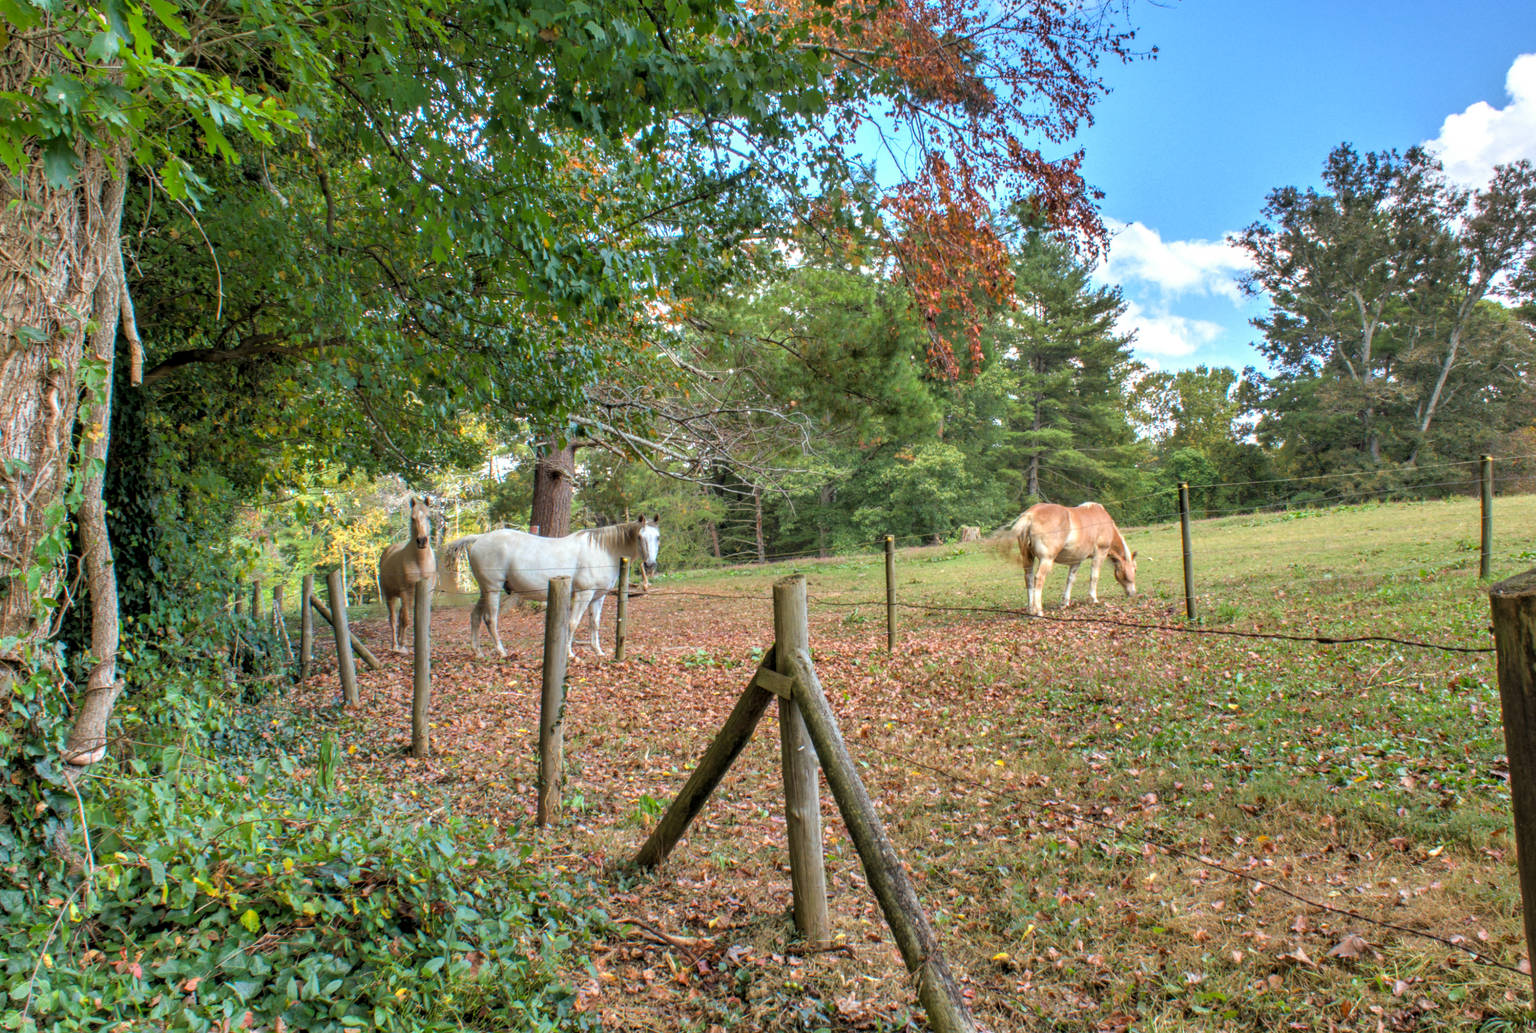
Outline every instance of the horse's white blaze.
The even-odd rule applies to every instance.
[[[480,622],[487,624],[499,655],[507,655],[499,635],[498,621],[501,595],[504,590],[519,599],[546,599],[549,580],[559,576],[571,577],[571,610],[567,634],[572,657],[575,632],[590,605],[592,613],[591,646],[601,656],[599,633],[604,596],[618,584],[620,559],[626,557],[654,569],[660,534],[654,522],[642,518],[636,522],[575,532],[562,538],[546,538],[511,529],[501,529],[457,540],[449,545],[448,553],[467,548],[471,569],[481,591],[471,615],[471,642],[476,655],[481,655],[479,642]]]

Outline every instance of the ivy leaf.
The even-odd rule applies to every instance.
[[[103,31],[95,34],[86,50],[86,56],[89,60],[102,64],[108,64],[117,56],[122,40],[117,33],[110,31]]]
[[[79,168],[79,160],[69,139],[63,136],[55,136],[43,146],[43,158],[45,173],[49,186],[56,189],[60,189],[68,185],[74,180]]]
[[[42,13],[30,4],[19,0],[0,0],[0,16],[12,26],[23,31],[33,28],[41,21]]]
[[[239,921],[241,925],[253,934],[259,932],[261,926],[261,922],[259,917],[253,909],[246,909],[240,916]]]
[[[184,39],[190,39],[190,31],[177,13],[175,5],[168,0],[147,0],[147,4],[159,20],[168,28]]]

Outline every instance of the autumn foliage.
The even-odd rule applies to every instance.
[[[886,159],[898,167],[902,180],[884,192],[882,235],[930,331],[929,364],[935,372],[951,377],[961,371],[954,340],[957,325],[972,366],[980,360],[980,315],[985,306],[1011,302],[1014,286],[992,216],[999,207],[1025,206],[1059,231],[1093,246],[1103,233],[1094,205],[1100,195],[1081,176],[1082,151],[1065,149],[1079,129],[1092,121],[1091,106],[1106,89],[1094,72],[1103,57],[1131,60],[1133,33],[1114,24],[1109,6],[1032,0],[1002,8],[962,0],[880,3],[857,0],[826,5],[812,0],[786,0],[785,11],[810,26],[810,35],[829,52],[840,77],[878,77],[886,107],[852,104],[836,109],[835,136],[843,143],[877,134]]]

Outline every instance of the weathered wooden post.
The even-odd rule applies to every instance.
[[[888,535],[884,538],[886,586],[887,625],[887,637],[888,651],[894,652],[896,640],[895,570],[894,536]]]
[[[314,573],[306,573],[303,578],[301,592],[301,634],[299,664],[299,680],[304,680],[309,676],[313,653],[313,612],[311,608],[314,591]]]
[[[793,698],[779,697],[782,776],[785,793],[786,828],[789,848],[795,926],[802,937],[813,943],[826,942],[830,937],[818,780],[818,760],[799,707]],[[778,674],[793,676],[793,656],[800,651],[809,652],[806,582],[803,575],[795,575],[778,581],[773,588],[775,647],[775,664]]]
[[[362,657],[371,670],[382,670],[382,664],[377,657],[357,635],[349,629],[347,633],[353,650]],[[332,611],[323,604],[317,598],[311,597],[311,608],[335,628],[335,619]],[[342,601],[345,602],[345,594]]]
[[[1194,621],[1197,617],[1193,587],[1192,558],[1190,528],[1190,510],[1188,486],[1187,482],[1180,482],[1178,486],[1179,510],[1182,542],[1184,586],[1187,618]]]
[[[262,584],[261,579],[255,578],[252,583],[250,611],[253,621],[260,622],[262,617],[262,608],[261,604],[262,596]]]
[[[416,582],[414,596],[414,669],[412,719],[412,757],[423,758],[430,756],[429,719],[431,688],[431,606],[434,578],[422,578]]]
[[[233,611],[236,616],[242,615],[244,611],[244,588],[241,582],[236,581],[234,585],[233,596]]]
[[[292,664],[294,658],[294,654],[291,641],[286,626],[286,622],[284,614],[284,585],[280,582],[273,586],[272,620],[274,632],[282,644],[287,661]]]
[[[769,703],[779,694],[789,692],[789,680],[776,672],[774,664],[775,649],[770,647],[719,733],[711,743],[681,790],[635,858],[637,866],[653,868],[665,860],[737,757],[746,746]],[[774,680],[776,692],[762,683],[766,679]]]
[[[346,610],[346,599],[340,569],[332,569],[327,576],[328,593],[331,603],[331,621],[335,635],[339,671],[343,690],[343,700],[346,705],[358,705],[359,696],[351,646],[351,639]]]
[[[1491,455],[1483,454],[1480,461],[1481,513],[1481,540],[1479,577],[1485,579],[1491,576],[1492,526],[1493,474],[1492,467],[1493,461]]]
[[[625,648],[627,628],[627,601],[629,593],[630,561],[628,557],[621,557],[617,604],[614,655],[615,661],[623,661],[625,657]]]
[[[789,657],[794,675],[793,695],[801,706],[807,727],[817,746],[827,780],[850,837],[862,861],[868,884],[878,900],[908,971],[914,975],[918,997],[927,1012],[929,1025],[940,1033],[973,1033],[975,1028],[959,986],[948,969],[934,931],[890,842],[845,745],[808,653],[802,650]]]
[[[563,724],[565,700],[565,679],[567,671],[571,576],[559,576],[548,581],[539,736],[539,771],[536,825],[547,826],[558,811],[564,774],[563,751]]]
[[[1508,760],[1518,865],[1528,956],[1536,959],[1536,568],[1496,584],[1489,589],[1497,659],[1497,671]],[[1533,993],[1536,993],[1536,971],[1532,971]]]

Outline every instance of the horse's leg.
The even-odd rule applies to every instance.
[[[491,633],[491,637],[499,656],[506,657],[506,651],[499,633],[499,612],[501,600],[501,591],[498,586],[494,591],[481,595],[487,607],[483,616]]]
[[[1089,596],[1090,602],[1097,603],[1097,587],[1105,554],[1096,551],[1092,558],[1090,566],[1090,575]]]
[[[601,615],[605,601],[606,593],[599,591],[594,593],[590,606],[591,612],[591,640],[594,651],[598,656],[605,656],[600,644]]]
[[[1054,565],[1054,561],[1047,557],[1038,557],[1035,577],[1031,590],[1031,605],[1030,612],[1036,616],[1043,616],[1043,587]]]
[[[574,659],[574,642],[576,631],[595,593],[591,590],[584,590],[573,593],[571,600],[570,614],[567,631],[568,658]],[[594,650],[597,650],[595,625],[592,638]]]
[[[1069,566],[1065,586],[1063,600],[1062,604],[1064,608],[1070,605],[1071,593],[1081,562],[1073,563]]]
[[[1020,552],[1026,575],[1026,613],[1034,614],[1034,574],[1036,561],[1032,551],[1021,537],[1019,544]]]
[[[480,645],[480,634],[485,606],[485,593],[483,589],[473,608],[470,617],[470,635],[472,648],[476,657],[483,656]]]
[[[396,642],[395,651],[400,652],[405,652],[403,644],[409,623],[409,616],[412,606],[407,604],[406,596],[403,594],[394,601],[399,608],[398,619],[398,629],[395,634]],[[414,598],[414,591],[412,591],[412,601]]]

